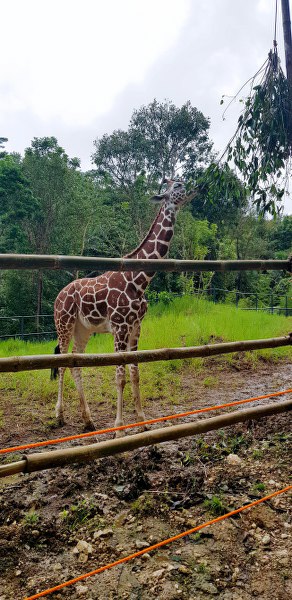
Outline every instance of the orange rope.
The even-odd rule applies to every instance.
[[[26,598],[23,600],[35,600],[71,585],[100,573],[113,567],[129,561],[142,555],[149,552],[194,533],[204,528],[228,518],[276,496],[292,489],[292,484],[283,489],[272,493],[251,503],[204,523],[189,530],[174,536],[127,556],[88,573],[82,575],[63,583]]]
[[[283,391],[268,394],[223,404],[185,412],[173,415],[166,416],[132,424],[129,424],[117,427],[113,427],[86,433],[73,435],[71,436],[22,445],[8,448],[0,449],[0,455],[3,454],[34,448],[61,443],[78,439],[114,432],[128,429],[166,421],[206,412],[234,406],[269,398],[292,393],[292,389],[288,389]]]

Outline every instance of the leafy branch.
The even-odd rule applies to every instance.
[[[237,130],[226,150],[227,154],[227,163],[233,162],[240,172],[259,211],[275,214],[285,192],[291,160],[292,148],[291,115],[291,101],[288,82],[281,68],[276,46],[269,54],[267,63],[261,82],[253,87],[249,96],[245,102],[243,113],[239,117]]]

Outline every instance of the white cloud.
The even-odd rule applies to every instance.
[[[2,7],[2,21],[1,36],[6,52],[0,55],[2,97],[0,101],[0,108],[7,111],[29,109],[42,120],[56,117],[68,125],[86,125],[100,114],[110,110],[116,97],[129,83],[142,81],[151,65],[175,43],[188,13],[190,0],[149,0],[142,2],[135,0],[53,0],[47,2],[36,0],[11,0]]]
[[[242,105],[233,104],[222,122],[223,107],[219,105],[222,94],[233,96],[264,62],[272,45],[274,30],[275,0],[146,0],[10,0],[1,4],[0,103],[0,135],[8,137],[7,150],[22,152],[30,143],[33,137],[55,136],[70,156],[80,156],[84,169],[89,168],[94,139],[117,128],[126,129],[133,110],[157,98],[160,102],[166,98],[179,105],[188,100],[211,119],[210,136],[220,154],[234,132]],[[281,13],[278,9],[278,39],[280,56],[285,66],[282,36]],[[286,208],[291,209],[291,198]]]

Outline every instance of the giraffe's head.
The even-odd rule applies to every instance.
[[[196,194],[195,190],[188,192],[185,183],[178,180],[165,179],[163,183],[165,187],[163,192],[152,197],[151,200],[155,202],[163,203],[177,210],[183,205],[193,199]]]

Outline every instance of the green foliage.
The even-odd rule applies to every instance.
[[[195,216],[206,217],[210,222],[218,224],[222,226],[226,225],[230,226],[238,216],[247,206],[247,191],[237,176],[236,176],[227,163],[220,164],[217,162],[211,162],[207,168],[202,171],[196,181],[196,186],[198,189],[198,194],[193,201],[192,206],[192,211]],[[193,184],[191,180],[189,184],[190,189]]]
[[[38,513],[34,511],[29,511],[24,517],[24,521],[25,525],[29,526],[33,526],[37,524],[40,518]]]
[[[291,119],[291,99],[289,95],[289,86],[281,68],[276,48],[269,53],[267,65],[260,84],[254,86],[250,95],[245,102],[243,114],[239,117],[237,130],[228,150],[227,161],[233,161],[241,173],[255,201],[258,210],[275,214],[277,208],[282,201],[285,190],[285,183],[281,183],[284,171],[288,166],[291,159],[292,142]]]
[[[292,215],[287,215],[282,218],[278,220],[273,222],[272,226],[271,237],[271,241],[273,245],[275,251],[285,251],[285,258],[292,253]]]
[[[209,572],[209,570],[208,565],[204,562],[200,562],[197,569],[199,573],[205,574]]]
[[[260,491],[261,492],[265,491],[266,487],[266,485],[265,484],[261,482],[258,482],[254,484],[254,488],[256,491]]]
[[[27,251],[30,249],[28,225],[33,215],[38,214],[39,206],[37,201],[32,194],[28,181],[15,157],[10,155],[7,155],[0,160],[0,218],[1,226],[0,248],[1,252],[7,251],[12,252],[17,252],[21,248]]]
[[[96,140],[94,158],[96,169],[88,173],[81,172],[79,158],[70,158],[55,137],[34,138],[24,157],[16,154],[0,153],[0,252],[12,252],[46,254],[68,254],[118,257],[132,251],[142,240],[156,214],[156,209],[148,198],[158,189],[162,176],[175,174],[190,178],[190,185],[196,179],[198,193],[194,200],[179,213],[169,257],[184,259],[285,258],[292,252],[292,218],[259,219],[248,203],[246,190],[228,165],[219,166],[213,161],[209,166],[212,145],[208,137],[209,121],[188,102],[179,108],[169,101],[161,102],[155,101],[134,111],[127,131],[117,131]],[[192,274],[159,273],[153,280],[147,293],[150,300],[158,299],[162,311],[172,302],[172,293],[207,293],[211,286],[221,288],[215,299],[238,300],[238,304],[247,308],[252,307],[256,296],[259,308],[269,305],[272,292],[275,305],[284,308],[292,303],[284,298],[285,294],[291,296],[291,284],[289,276],[279,273],[260,274],[256,273],[224,274],[208,272]],[[13,334],[19,331],[19,321],[11,319],[16,315],[38,315],[28,322],[26,331],[45,330],[40,313],[52,314],[54,299],[61,288],[74,278],[88,276],[88,272],[45,271],[3,271],[0,280],[0,315],[10,317],[9,321],[1,321],[1,334]],[[253,294],[251,300],[236,294],[236,290]],[[0,147],[6,139],[0,138]]]
[[[200,111],[191,105],[190,100],[179,108],[170,101],[159,103],[156,99],[147,106],[143,106],[134,112],[130,124],[130,129],[136,133],[143,145],[143,152],[146,156],[145,167],[146,173],[150,173],[154,180],[163,180],[165,176],[173,177],[180,171],[183,178],[195,177],[199,167],[204,164],[209,157],[212,145],[208,138],[209,122]]]
[[[252,452],[252,457],[257,460],[263,458],[264,456],[264,452],[260,449],[254,449],[253,454]]]
[[[208,376],[204,379],[203,384],[206,387],[216,387],[216,386],[218,382],[218,378],[213,376]]]
[[[0,137],[0,149],[4,148],[3,142],[4,143],[5,143],[9,140],[8,139],[4,137]],[[0,159],[4,158],[5,155],[6,157],[6,153],[5,151],[3,152],[0,151]]]
[[[204,344],[219,338],[223,341],[245,339],[269,338],[287,334],[291,329],[291,318],[275,315],[238,310],[232,306],[216,304],[189,296],[175,299],[168,305],[158,302],[149,307],[149,311],[143,322],[139,349],[146,349],[189,346]],[[169,402],[181,404],[181,386],[190,368],[192,379],[198,372],[202,372],[202,379],[210,377],[210,362],[204,371],[204,359],[195,359],[188,362],[179,360],[141,364],[141,393],[144,404],[158,402],[169,410]],[[40,419],[50,426],[55,404],[57,389],[56,382],[50,380],[47,370],[1,374],[1,386],[10,390],[11,397],[17,411],[21,409],[30,415],[36,422]],[[98,403],[105,403],[114,416],[116,401],[116,389],[114,383],[114,367],[83,369],[85,394],[98,408]],[[235,437],[222,433],[217,443],[207,442],[202,438],[197,438],[194,451],[204,463],[210,460],[220,460],[227,454],[237,452],[248,445],[248,436],[239,433]],[[51,354],[56,344],[54,340],[45,343],[37,342],[27,342],[12,339],[0,343],[0,356]],[[244,362],[245,366],[263,357],[270,361],[291,356],[291,347],[283,347],[253,353],[253,359],[248,354],[241,358],[231,355],[212,359],[217,364],[235,363],[238,368]],[[113,341],[110,335],[100,334],[91,338],[87,348],[88,353],[102,353],[113,352]],[[80,412],[77,393],[69,369],[65,376],[65,396],[78,420]],[[125,386],[125,406],[132,414],[133,402],[130,385]],[[192,452],[189,459],[192,460],[194,453]]]
[[[95,141],[95,151],[93,155],[93,160],[97,168],[97,176],[102,181],[107,178],[114,184],[122,189],[129,191],[140,174],[146,175],[148,186],[156,185],[167,176],[174,177],[179,171],[183,177],[194,177],[200,165],[204,164],[209,156],[212,145],[208,138],[209,121],[188,101],[180,108],[168,101],[160,103],[156,100],[133,112],[128,131],[116,130],[110,135],[105,135]]]
[[[206,499],[204,502],[204,506],[214,517],[219,516],[225,514],[227,511],[227,509],[223,502],[221,498],[215,495],[210,499]]]
[[[71,505],[67,508],[60,512],[60,516],[62,520],[66,526],[70,531],[73,531],[97,514],[97,508],[95,504],[92,500],[88,499],[82,499],[75,505]]]
[[[147,515],[153,514],[156,506],[157,509],[156,503],[154,497],[150,494],[144,495],[144,494],[140,496],[132,503],[131,508],[132,512],[136,515],[142,516]]]

